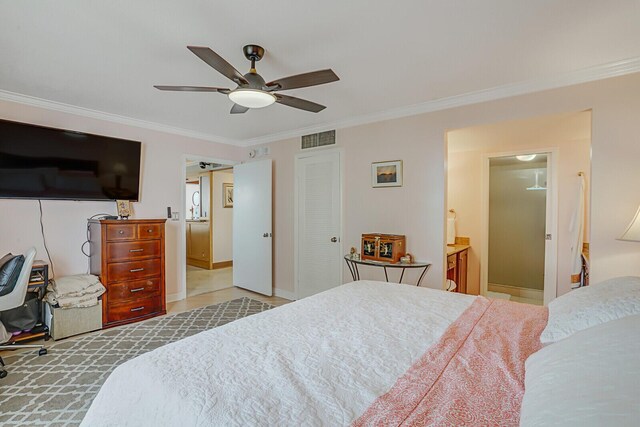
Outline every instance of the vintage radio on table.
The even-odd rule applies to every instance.
[[[394,263],[399,262],[401,257],[405,256],[406,250],[406,237],[403,235],[397,235],[372,233],[373,234],[363,234],[361,241],[361,258],[365,260],[384,261]]]

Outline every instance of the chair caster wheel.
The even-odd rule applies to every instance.
[[[43,348],[39,350],[38,353],[39,356],[42,356],[47,354],[47,349],[45,348]]]
[[[8,374],[6,370],[0,370],[0,379],[5,378]]]

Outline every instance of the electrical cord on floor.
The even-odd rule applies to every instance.
[[[46,241],[44,228],[43,221],[43,216],[42,201],[38,199],[39,209],[39,215],[40,213],[39,219],[43,243],[48,259],[49,263],[51,267],[51,279],[55,278],[55,273],[54,266]]]

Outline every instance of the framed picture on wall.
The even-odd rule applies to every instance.
[[[372,163],[371,175],[373,188],[388,187],[401,187],[403,184],[403,165],[402,160],[397,160],[393,161],[377,162]]]
[[[226,208],[233,208],[233,184],[231,183],[223,183],[223,207]]]

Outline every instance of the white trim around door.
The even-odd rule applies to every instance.
[[[177,209],[172,207],[173,211],[181,212],[179,219],[180,225],[180,235],[178,239],[178,246],[179,256],[178,267],[180,280],[177,293],[167,294],[167,302],[172,302],[182,300],[186,298],[187,294],[186,265],[186,212],[183,212],[186,205],[186,178],[187,160],[217,163],[232,166],[240,162],[198,155],[183,154],[181,158],[181,167],[180,196],[181,204]]]

